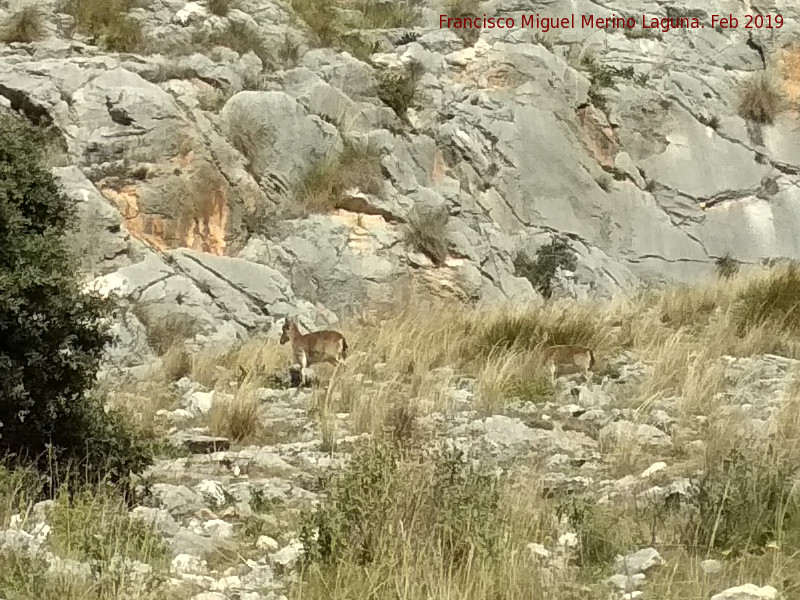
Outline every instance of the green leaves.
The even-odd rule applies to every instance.
[[[149,460],[143,449],[112,415],[106,414],[99,402],[88,398],[105,346],[111,340],[103,321],[109,310],[108,300],[83,293],[80,289],[75,258],[69,254],[64,235],[74,220],[74,208],[49,171],[42,166],[36,144],[38,133],[19,119],[6,115],[0,117],[0,423],[0,451],[32,463],[62,481],[71,463],[82,463],[81,475],[95,480],[110,472],[116,478],[143,467]]]

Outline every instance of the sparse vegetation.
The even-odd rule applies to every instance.
[[[782,327],[793,304],[764,300],[788,297],[794,283],[791,265],[778,265],[758,273],[736,273],[701,286],[683,286],[606,301],[551,300],[542,307],[475,309],[398,296],[402,308],[377,324],[364,320],[347,323],[348,340],[357,350],[344,370],[313,391],[310,401],[317,452],[349,452],[348,466],[325,478],[318,505],[305,507],[290,529],[299,532],[304,551],[299,575],[286,594],[294,599],[394,598],[397,588],[414,600],[436,597],[505,598],[558,597],[603,600],[609,595],[604,579],[618,555],[654,545],[670,565],[647,573],[647,591],[661,598],[706,598],[745,579],[773,584],[789,595],[798,585],[797,505],[791,489],[800,463],[796,383],[785,407],[771,419],[764,435],[739,427],[723,397],[732,390],[723,355],[748,356],[784,347],[797,333]],[[611,478],[599,494],[617,489],[601,503],[592,490],[573,492],[546,486],[533,459],[523,466],[474,460],[450,442],[442,444],[426,430],[433,415],[447,415],[455,376],[475,381],[472,408],[480,415],[515,414],[545,439],[582,434],[598,441],[597,480]],[[597,372],[630,378],[614,359],[628,351],[649,364],[639,380],[619,383],[610,406],[646,423],[653,407],[674,406],[677,425],[661,425],[675,440],[675,448],[639,447],[634,436],[610,437],[595,423],[563,415],[536,359],[541,344],[582,343],[593,347],[602,363]],[[260,427],[255,392],[261,385],[278,386],[269,379],[288,365],[287,348],[256,338],[223,355],[201,353],[192,357],[189,378],[236,397],[232,401],[217,399],[208,420],[212,433],[227,435],[242,444],[303,439],[303,432]],[[256,514],[244,524],[242,546],[228,545],[214,560],[220,567],[242,560],[260,535],[279,536],[269,514],[281,509],[281,502],[254,489],[249,500]],[[563,538],[576,544],[563,571],[554,572],[545,559],[532,557],[532,542],[556,554]],[[768,306],[746,331],[739,332],[740,306],[748,302]],[[640,473],[659,459],[668,463],[669,475],[646,482]],[[698,562],[710,557],[720,560],[721,571],[713,577],[698,574]],[[639,489],[671,490],[668,483],[685,476],[688,485],[666,495],[638,493]],[[370,441],[345,441],[342,431],[371,433]],[[522,402],[537,402],[535,414],[521,410]],[[621,486],[629,480],[644,484],[628,492]],[[233,507],[235,500],[225,498],[219,506]]]
[[[216,402],[209,413],[209,428],[214,433],[239,442],[256,439],[262,428],[258,410],[259,403],[255,395],[255,390],[252,385],[245,385],[238,388],[233,399]]]
[[[199,43],[204,46],[224,46],[242,55],[252,52],[261,60],[264,66],[271,65],[272,55],[267,47],[260,31],[246,22],[230,20],[223,31],[211,34]]]
[[[727,253],[715,259],[716,272],[718,276],[725,279],[729,279],[738,273],[741,264],[728,253]]]
[[[444,14],[452,18],[477,17],[484,12],[480,6],[482,0],[447,0],[444,7]],[[481,33],[480,29],[474,28],[453,29],[453,31],[469,46],[474,45],[479,38]],[[545,38],[540,38],[540,41]]]
[[[581,63],[581,67],[588,72],[590,81],[592,86],[600,88],[615,88],[615,78],[622,78],[631,80],[636,76],[633,67],[628,67],[620,68],[609,65],[602,64],[593,53],[587,53],[582,56]]]
[[[0,41],[7,43],[21,42],[22,43],[29,43],[39,41],[46,35],[46,28],[45,17],[40,7],[33,4],[27,4],[12,14],[0,28]]]
[[[400,0],[392,2],[384,2],[373,0],[359,0],[354,3],[355,9],[362,14],[360,28],[373,29],[393,29],[413,26],[419,22],[420,13],[416,3],[410,0]]]
[[[297,190],[297,203],[303,214],[325,212],[341,207],[347,190],[355,190],[372,195],[378,195],[382,192],[384,175],[379,153],[368,145],[347,140],[342,151],[330,158],[322,160],[311,168]]]
[[[761,124],[771,124],[780,110],[782,99],[780,91],[776,83],[767,74],[757,74],[743,84],[740,94],[738,113],[742,118]]]
[[[500,544],[505,532],[502,514],[499,510],[500,490],[498,481],[490,474],[482,473],[458,447],[444,447],[424,466],[416,465],[391,444],[362,447],[343,474],[328,481],[325,504],[305,516],[302,536],[307,564],[321,563],[323,570],[335,570],[342,561],[360,565],[381,564],[400,554],[407,543],[421,549],[429,558],[458,569],[470,561],[491,556]],[[392,533],[405,525],[406,538],[397,543]]]
[[[542,246],[537,250],[534,260],[530,260],[523,254],[518,254],[514,262],[515,276],[524,277],[530,281],[534,288],[546,298],[551,298],[556,275],[559,269],[571,271],[577,267],[577,259],[575,251],[571,248],[568,239],[562,236],[555,236],[550,243]]]
[[[354,32],[363,32],[368,34],[368,30],[375,29],[412,27],[419,21],[420,11],[412,0],[402,0],[395,2],[382,2],[378,0],[360,0],[346,4],[321,0],[291,0],[292,8],[310,29],[317,46],[330,47],[349,52],[352,56],[366,61],[374,50],[374,45]]]
[[[447,233],[447,226],[449,219],[449,214],[445,206],[437,210],[424,211],[416,210],[409,215],[405,229],[405,241],[412,248],[428,257],[436,267],[443,265],[449,254],[449,241]]]
[[[134,0],[66,0],[63,11],[73,17],[75,27],[77,32],[90,37],[100,43],[107,49],[113,51],[125,52],[142,51],[145,44],[145,40],[141,25],[136,19],[130,16],[129,12],[134,6]]]
[[[147,341],[151,348],[159,355],[164,355],[172,349],[178,347],[198,333],[197,324],[189,315],[184,313],[168,314],[154,313],[148,310],[146,306],[134,305],[131,311],[144,326],[147,333]]]

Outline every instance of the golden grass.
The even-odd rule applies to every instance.
[[[207,416],[209,430],[214,434],[228,438],[235,442],[245,443],[258,441],[264,429],[259,412],[260,403],[257,396],[257,387],[252,380],[247,380],[237,388],[234,396],[229,399],[216,400]]]
[[[759,73],[744,83],[740,91],[738,113],[742,118],[763,124],[769,124],[773,123],[775,116],[781,111],[782,95],[777,83],[767,75]]]
[[[695,286],[680,286],[611,299],[582,302],[552,301],[541,306],[468,309],[454,302],[411,297],[380,320],[352,319],[341,326],[351,349],[346,365],[311,392],[310,408],[325,450],[335,450],[343,424],[349,433],[369,433],[379,442],[397,442],[410,453],[394,484],[383,488],[368,477],[354,479],[352,510],[365,510],[361,500],[376,503],[378,512],[353,522],[380,525],[366,536],[374,552],[366,562],[349,553],[330,563],[312,561],[291,585],[290,599],[343,598],[558,598],[587,600],[608,598],[609,563],[618,554],[654,545],[668,562],[648,575],[647,594],[667,600],[709,597],[723,589],[746,582],[774,585],[790,598],[799,591],[800,513],[786,495],[800,461],[800,370],[789,377],[786,400],[768,423],[769,436],[755,436],[747,429],[753,414],[720,401],[721,393],[737,383],[724,380],[724,356],[747,357],[774,351],[796,357],[795,331],[785,328],[795,282],[789,266],[744,272]],[[630,495],[605,504],[589,499],[543,498],[537,465],[526,464],[527,473],[503,485],[498,506],[485,508],[482,487],[445,487],[439,498],[455,507],[477,505],[474,526],[489,518],[498,533],[492,553],[482,552],[484,529],[457,530],[471,551],[454,556],[445,535],[463,521],[455,508],[451,519],[437,512],[426,493],[444,480],[429,458],[416,457],[418,416],[453,411],[453,384],[462,376],[476,379],[473,406],[480,416],[502,413],[511,401],[557,402],[555,391],[544,380],[538,353],[545,343],[579,343],[595,348],[599,371],[626,352],[647,367],[641,377],[612,390],[620,406],[638,409],[625,418],[644,423],[655,407],[674,406],[673,448],[645,448],[632,439],[601,439],[603,477],[634,477],[658,459],[667,462],[667,470],[653,479],[653,486],[702,471],[709,474],[700,504],[689,511]],[[235,394],[233,401],[217,404],[208,419],[213,431],[244,443],[266,441],[274,433],[261,428],[256,391],[290,366],[290,349],[260,337],[227,352],[191,356],[189,377],[210,388]],[[574,531],[580,541],[576,563],[563,570],[547,568],[532,558],[526,545],[536,542],[552,551],[559,534]],[[705,575],[698,564],[707,557],[721,560],[721,572]],[[754,322],[743,317],[742,306],[760,317]],[[338,420],[337,413],[349,413],[348,422]]]

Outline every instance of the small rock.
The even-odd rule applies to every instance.
[[[270,536],[262,535],[258,539],[256,543],[256,547],[260,550],[272,553],[278,551],[279,547],[279,543]]]
[[[642,473],[640,477],[644,479],[649,477],[658,472],[666,468],[667,464],[664,462],[656,462],[649,467]]]
[[[285,570],[289,570],[293,567],[303,551],[303,544],[298,540],[292,540],[287,546],[277,552],[270,555],[270,558],[273,564]]]
[[[227,498],[224,488],[220,482],[212,480],[203,480],[194,487],[194,491],[199,495],[210,500],[210,501],[218,506],[224,505]]]
[[[700,562],[700,567],[703,572],[707,574],[714,574],[720,572],[722,568],[722,564],[720,561],[713,559],[708,559]]]
[[[204,532],[212,538],[221,539],[227,539],[233,536],[233,526],[232,524],[220,519],[215,519],[206,522],[202,525]]]
[[[617,574],[626,574],[630,576],[640,573],[643,573],[655,566],[663,564],[664,561],[660,554],[653,548],[646,548],[635,552],[624,557],[620,556],[615,562],[614,569]]]
[[[638,573],[631,576],[620,574],[616,574],[610,577],[607,581],[622,592],[631,592],[636,590],[643,585],[647,577],[642,573]]]
[[[550,558],[551,552],[545,548],[542,544],[536,543],[530,543],[526,546],[530,552],[532,558],[537,559],[545,559]]]
[[[227,600],[227,598],[224,594],[216,592],[203,592],[192,597],[191,600]]]
[[[771,586],[759,587],[753,584],[745,584],[740,586],[728,589],[718,594],[712,596],[711,600],[778,600],[779,596],[777,590]]]
[[[185,554],[179,554],[173,558],[170,567],[171,573],[175,575],[198,574],[203,574],[207,573],[208,569],[206,561],[196,556]]]
[[[208,392],[194,391],[187,396],[185,400],[187,409],[194,414],[207,414],[211,409],[213,405],[215,392],[213,391]]]
[[[578,538],[576,533],[572,532],[567,532],[559,537],[557,542],[558,546],[566,548],[572,548],[577,547],[578,543]]]
[[[181,445],[193,454],[209,454],[214,452],[230,450],[230,442],[227,438],[190,432],[180,432],[171,437],[175,443]]]

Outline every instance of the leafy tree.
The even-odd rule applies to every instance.
[[[104,347],[111,340],[104,323],[110,305],[104,299],[81,291],[76,268],[77,262],[69,253],[65,235],[75,220],[74,206],[60,190],[52,174],[43,167],[37,141],[42,141],[38,131],[15,116],[0,114],[0,451],[16,463],[31,463],[51,476],[56,484],[66,481],[68,471],[90,481],[106,477],[115,481],[146,466],[149,460],[144,448],[113,413],[106,413],[99,401],[87,394],[93,384]]]

